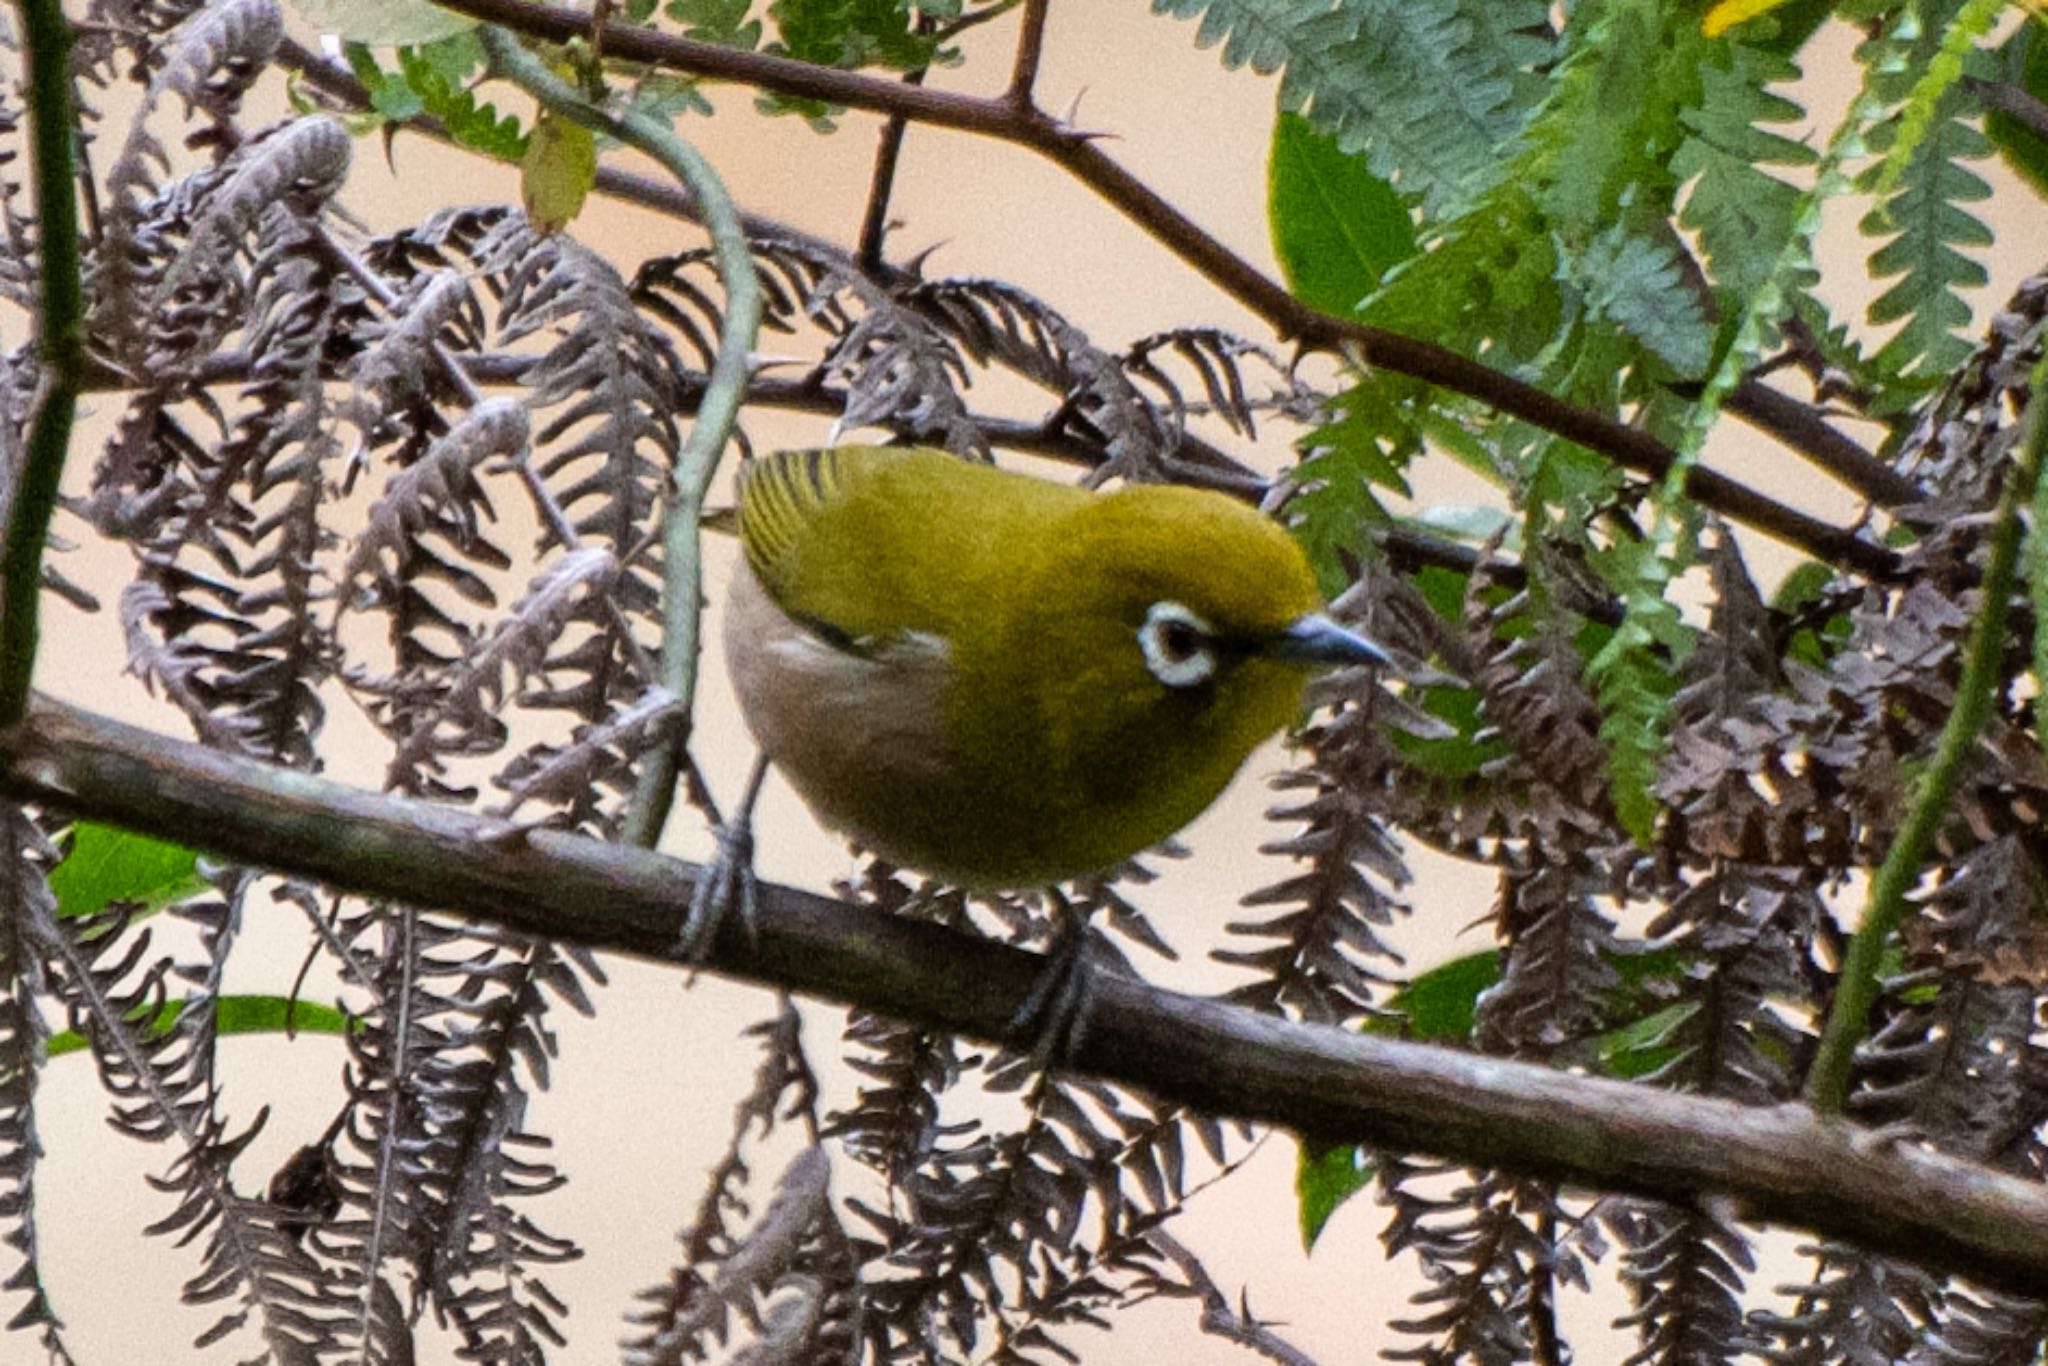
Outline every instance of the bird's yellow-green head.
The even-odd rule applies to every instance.
[[[727,635],[743,705],[763,746],[820,815],[896,861],[973,886],[1029,886],[1101,870],[1174,833],[1210,804],[1256,745],[1296,716],[1310,672],[1331,665],[1385,660],[1376,647],[1327,620],[1302,550],[1272,521],[1219,493],[1138,485],[1101,496],[924,452],[845,449],[777,458],[751,475],[742,496],[742,530],[755,583],[807,640],[771,646],[765,617],[737,613]]]

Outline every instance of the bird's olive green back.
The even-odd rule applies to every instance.
[[[986,619],[991,599],[999,601],[1041,555],[1043,530],[1063,512],[1087,503],[1090,495],[1074,488],[975,464],[932,450],[848,446],[823,450],[782,452],[746,464],[739,491],[740,539],[749,564],[770,595],[792,616],[848,640],[881,640],[907,630],[950,639]]]

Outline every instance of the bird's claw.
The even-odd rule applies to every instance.
[[[1013,1039],[1030,1041],[1030,1061],[1038,1071],[1069,1061],[1077,1054],[1084,1037],[1094,999],[1093,969],[1090,963],[1090,934],[1084,923],[1068,928],[1052,946],[1026,997],[1011,1018],[1009,1033]]]
[[[741,818],[720,827],[717,836],[717,853],[701,871],[677,936],[677,950],[684,959],[694,964],[703,962],[728,914],[736,912],[751,944],[758,943],[758,882],[753,865],[754,839],[751,821]]]

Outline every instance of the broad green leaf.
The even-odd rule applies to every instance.
[[[1479,691],[1473,687],[1439,686],[1423,688],[1412,698],[1426,714],[1444,723],[1451,733],[1446,735],[1418,735],[1406,730],[1391,730],[1389,737],[1405,761],[1421,772],[1453,783],[1474,779],[1483,769],[1511,752],[1511,747],[1483,712]]]
[[[595,137],[590,129],[545,112],[536,122],[521,164],[522,199],[527,216],[537,230],[544,234],[558,231],[576,218],[594,185],[596,168]]]
[[[1392,997],[1389,1008],[1405,1016],[1405,1029],[1399,1020],[1369,1023],[1367,1032],[1384,1033],[1398,1032],[1419,1040],[1449,1040],[1469,1038],[1474,1026],[1478,997],[1498,981],[1502,960],[1498,950],[1488,949],[1445,962],[1415,978]]]
[[[1268,217],[1274,250],[1293,294],[1314,309],[1340,317],[1350,317],[1391,267],[1415,255],[1418,248],[1409,208],[1387,182],[1372,172],[1362,156],[1341,152],[1334,137],[1314,130],[1303,116],[1284,112],[1276,119],[1269,158]]]
[[[1304,1141],[1299,1144],[1295,1189],[1303,1249],[1310,1252],[1334,1211],[1352,1196],[1369,1185],[1373,1174],[1360,1149],[1349,1145],[1323,1146]]]
[[[116,901],[135,903],[151,911],[202,893],[209,885],[197,870],[197,856],[191,849],[149,837],[90,822],[80,822],[72,828],[67,857],[50,872],[49,884],[57,899],[59,917],[71,918],[97,913]]]
[[[283,1034],[288,1022],[294,1033],[341,1035],[354,1029],[347,1014],[333,1007],[271,995],[229,995],[217,999],[216,1032],[221,1035]],[[172,1029],[186,1003],[182,1001],[165,1001],[157,1010],[146,1031],[150,1037],[159,1037]],[[67,1030],[53,1034],[47,1042],[46,1056],[53,1057],[86,1049],[87,1041],[75,1031]]]
[[[295,7],[323,32],[334,34],[345,40],[383,47],[429,43],[476,28],[481,20],[452,12],[423,0],[292,0]]]

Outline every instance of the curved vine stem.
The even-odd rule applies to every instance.
[[[1839,1112],[1847,1101],[1855,1049],[1863,1036],[1877,993],[1884,949],[1912,907],[1907,900],[1948,811],[1976,741],[1992,709],[2007,640],[2007,623],[2025,522],[2022,511],[2037,502],[2044,454],[2048,454],[2048,359],[2035,368],[2026,420],[2029,428],[2002,492],[1981,587],[1982,601],[1971,632],[1955,702],[1901,829],[1872,880],[1868,905],[1850,946],[1806,1087],[1807,1101],[1821,1112]]]
[[[701,634],[702,569],[700,528],[706,493],[746,395],[762,304],[754,263],[736,207],[714,168],[697,150],[657,122],[633,111],[615,113],[592,104],[503,31],[486,26],[479,32],[493,67],[555,114],[611,136],[650,155],[691,191],[711,237],[714,256],[726,297],[718,349],[694,423],[677,459],[663,531],[664,576],[663,636],[658,671],[659,685],[687,703],[694,693]],[[688,728],[686,723],[644,757],[622,836],[629,842],[649,847],[659,839],[668,814]],[[608,40],[621,30],[607,30]]]

